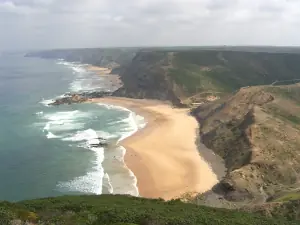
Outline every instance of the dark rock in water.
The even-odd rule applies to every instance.
[[[108,145],[108,143],[106,139],[100,137],[96,139],[100,142],[97,144],[90,144],[91,147],[107,147]]]
[[[106,97],[107,96],[111,96],[112,92],[96,91],[94,92],[86,92],[74,94],[70,93],[65,94],[65,96],[61,98],[56,99],[54,102],[49,104],[50,105],[56,105],[67,104],[80,103],[85,102],[89,99]]]
[[[66,104],[79,103],[87,101],[87,98],[82,96],[78,94],[72,94],[71,96],[67,96],[57,99],[52,103],[48,104],[51,105],[57,105]]]
[[[85,97],[90,99],[95,98],[100,98],[110,96],[113,94],[111,92],[101,91],[96,91],[94,92],[84,92],[80,94],[80,96]]]
[[[100,143],[98,144],[90,144],[91,147],[96,147],[94,148],[101,147],[106,147],[109,145],[106,143]]]

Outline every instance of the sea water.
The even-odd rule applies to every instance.
[[[67,92],[95,91],[94,90],[112,91],[113,87],[106,79],[86,70],[84,65],[74,62],[65,62],[61,60],[47,60],[36,58],[27,58],[20,54],[0,55],[0,200],[16,201],[26,199],[73,194],[122,194],[139,195],[134,174],[125,166],[124,159],[126,149],[118,145],[119,141],[131,135],[139,129],[145,126],[145,120],[128,109],[112,105],[87,103],[49,107],[48,105],[55,97],[62,96]],[[111,143],[106,147],[92,147],[99,142],[98,137],[106,139]]]

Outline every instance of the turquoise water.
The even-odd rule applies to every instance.
[[[0,200],[16,201],[25,199],[72,194],[98,194],[105,193],[138,195],[135,178],[131,171],[124,165],[123,157],[126,151],[123,147],[112,144],[107,148],[93,148],[89,145],[95,143],[95,137],[104,137],[115,143],[121,138],[126,137],[145,125],[143,118],[124,108],[105,105],[91,104],[79,104],[50,107],[45,106],[52,99],[69,91],[97,90],[95,89],[110,90],[109,84],[96,75],[85,70],[83,66],[79,64],[33,58],[26,58],[21,55],[0,55],[0,182]]]

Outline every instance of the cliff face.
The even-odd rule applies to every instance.
[[[220,182],[219,189],[225,195],[226,199],[233,201],[240,201],[251,200],[258,203],[264,202],[281,191],[294,188],[298,186],[300,177],[299,173],[300,169],[300,119],[298,116],[300,112],[298,95],[300,97],[300,86],[296,85],[290,86],[281,86],[275,87],[271,86],[251,87],[240,90],[232,97],[213,103],[204,105],[197,108],[194,112],[201,124],[201,137],[204,144],[209,148],[213,150],[224,159],[228,170],[226,177]]]
[[[131,63],[124,69],[120,75],[121,79],[123,83],[123,87],[116,91],[113,95],[118,96],[134,98],[143,98],[165,100],[169,100],[175,105],[180,106],[180,98],[174,93],[172,80],[168,76],[168,68],[172,66],[172,53],[162,52],[139,52],[133,59]]]

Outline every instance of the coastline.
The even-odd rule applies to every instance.
[[[215,174],[210,166],[200,154],[196,141],[198,125],[196,119],[188,114],[188,109],[181,109],[173,108],[166,102],[156,100],[134,99],[110,97],[90,100],[90,102],[109,104],[125,107],[146,119],[147,123],[146,127],[139,130],[128,138],[122,140],[120,144],[126,149],[125,162],[128,168],[135,174],[140,195],[149,198],[161,198],[168,200],[180,197],[187,193],[194,194],[204,193],[212,189],[213,186],[218,183],[218,176]]]
[[[112,70],[112,69],[107,67],[103,67],[91,65],[90,64],[86,66],[85,67],[86,70],[94,73],[100,77],[105,78],[105,80],[109,82],[111,87],[115,89],[117,89],[121,87],[123,85],[119,75],[117,74],[111,74]]]

